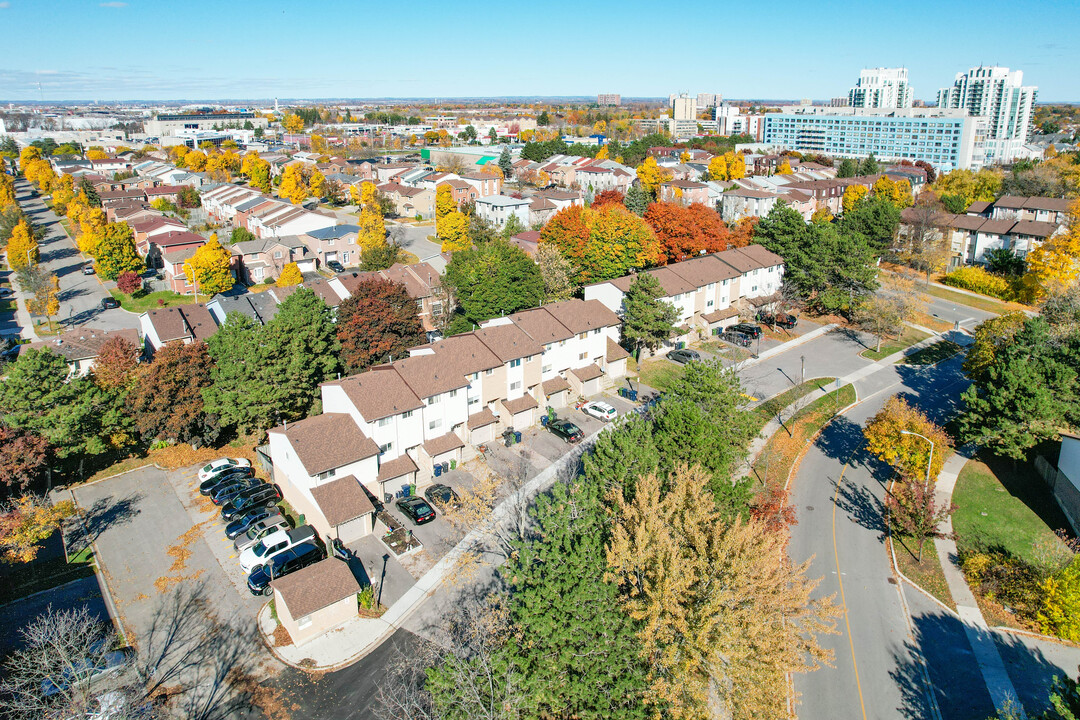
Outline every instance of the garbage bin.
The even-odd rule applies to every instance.
[[[627,395],[628,399],[636,402],[638,398],[638,390],[628,390]]]
[[[435,464],[434,467],[434,476],[436,477],[440,477],[443,471],[442,468],[443,467],[439,464]]]
[[[546,427],[548,423],[548,419],[549,420],[547,415],[543,415],[542,417],[541,415],[541,423],[542,427]]]
[[[522,434],[519,430],[514,433],[515,438],[515,442],[520,443],[522,439]]]
[[[504,441],[505,447],[510,448],[513,444],[513,434],[509,434],[504,436]]]
[[[442,469],[442,473],[445,474],[449,472],[450,466],[449,462],[443,462],[441,465]]]

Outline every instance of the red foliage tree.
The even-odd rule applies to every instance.
[[[349,372],[360,372],[376,364],[387,361],[390,356],[404,356],[408,348],[425,341],[424,329],[417,312],[417,306],[403,285],[374,277],[360,282],[349,297],[338,306],[337,335],[341,345],[341,359]]]
[[[47,470],[50,447],[45,438],[35,434],[19,430],[0,424],[0,484],[13,488],[25,489],[30,485],[44,476]]]
[[[139,354],[139,348],[124,337],[112,337],[102,345],[92,371],[95,384],[104,389],[110,390],[118,388],[128,384],[138,360]]]
[[[696,203],[686,207],[672,203],[657,202],[649,205],[643,217],[653,230],[663,246],[667,262],[674,262],[705,253],[717,252],[726,249],[731,233],[715,211],[704,205]]]
[[[580,266],[590,237],[590,229],[583,217],[583,208],[576,206],[571,206],[560,211],[547,222],[541,231],[541,242],[549,242],[555,245],[567,260],[576,266]]]
[[[933,183],[937,177],[937,173],[935,168],[925,160],[919,160],[914,163],[914,166],[923,169],[926,173],[926,180],[927,184]]]
[[[701,233],[705,251],[710,253],[724,251],[728,246],[732,233],[715,210],[705,205],[698,203],[693,203],[686,209],[689,216]]]
[[[789,502],[789,493],[779,485],[769,484],[758,495],[750,509],[751,514],[754,518],[762,520],[766,523],[766,529],[773,531],[786,531],[797,523],[795,508]]]
[[[934,484],[913,480],[904,482],[895,482],[886,498],[885,506],[887,518],[896,533],[915,539],[918,545],[918,558],[921,563],[924,543],[926,539],[946,537],[938,528],[956,509],[956,505],[951,502],[947,505],[938,505],[935,495]]]
[[[130,295],[142,287],[142,278],[136,273],[131,271],[127,271],[117,276],[117,288],[123,293]]]
[[[612,204],[622,204],[624,199],[624,194],[616,190],[605,190],[595,195],[590,207],[597,208]]]
[[[145,441],[162,440],[196,443],[211,443],[220,431],[215,419],[205,416],[202,389],[210,387],[213,363],[205,343],[200,341],[189,344],[171,343],[158,350],[153,361],[139,370],[129,401],[129,407],[135,419],[135,427]]]

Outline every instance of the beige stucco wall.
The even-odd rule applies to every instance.
[[[294,619],[279,592],[275,590],[274,595],[276,608],[280,624],[285,628],[296,645],[302,644],[358,616],[358,605],[356,595],[351,595],[327,607],[317,611],[306,617]],[[299,626],[310,621],[304,628]]]

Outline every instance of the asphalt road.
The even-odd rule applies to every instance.
[[[927,313],[934,317],[953,324],[959,323],[961,327],[969,331],[973,330],[975,326],[985,320],[995,316],[995,314],[969,306],[959,304],[943,299],[928,295]]]
[[[819,593],[834,594],[845,611],[838,624],[839,634],[823,638],[823,644],[836,652],[835,666],[795,677],[795,688],[801,695],[800,717],[825,720],[858,720],[866,718],[934,718],[920,653],[924,645],[944,651],[926,653],[936,683],[969,700],[977,718],[989,717],[993,710],[959,623],[929,622],[922,633],[911,634],[901,592],[889,568],[881,510],[888,469],[862,452],[862,425],[894,394],[902,394],[938,421],[951,412],[967,382],[961,372],[959,356],[931,370],[893,365],[856,384],[861,402],[830,425],[807,452],[792,485],[792,500],[798,511],[799,524],[792,529],[791,555],[796,562],[812,558],[810,577],[822,577]],[[945,717],[970,717],[966,712]]]
[[[86,325],[91,327],[112,330],[138,327],[138,316],[119,308],[102,310],[100,306],[101,299],[110,296],[96,275],[83,275],[81,269],[88,259],[82,255],[60,225],[59,218],[42,200],[26,180],[18,179],[16,183],[17,200],[33,221],[44,229],[46,234],[39,247],[40,257],[39,265],[57,276],[60,284],[60,311],[54,319],[67,325],[78,326]]]
[[[834,330],[762,362],[737,371],[745,393],[757,398],[768,398],[799,384],[803,375],[803,358],[805,358],[805,378],[826,377],[839,377],[853,372],[873,362],[862,357],[858,354],[867,347],[873,347],[873,339],[868,335],[841,330]]]

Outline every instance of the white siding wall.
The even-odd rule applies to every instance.
[[[623,299],[623,292],[611,283],[604,283],[596,285],[588,286],[584,290],[584,300],[591,300],[593,299],[598,300],[606,306],[610,310],[617,313],[621,312]]]

